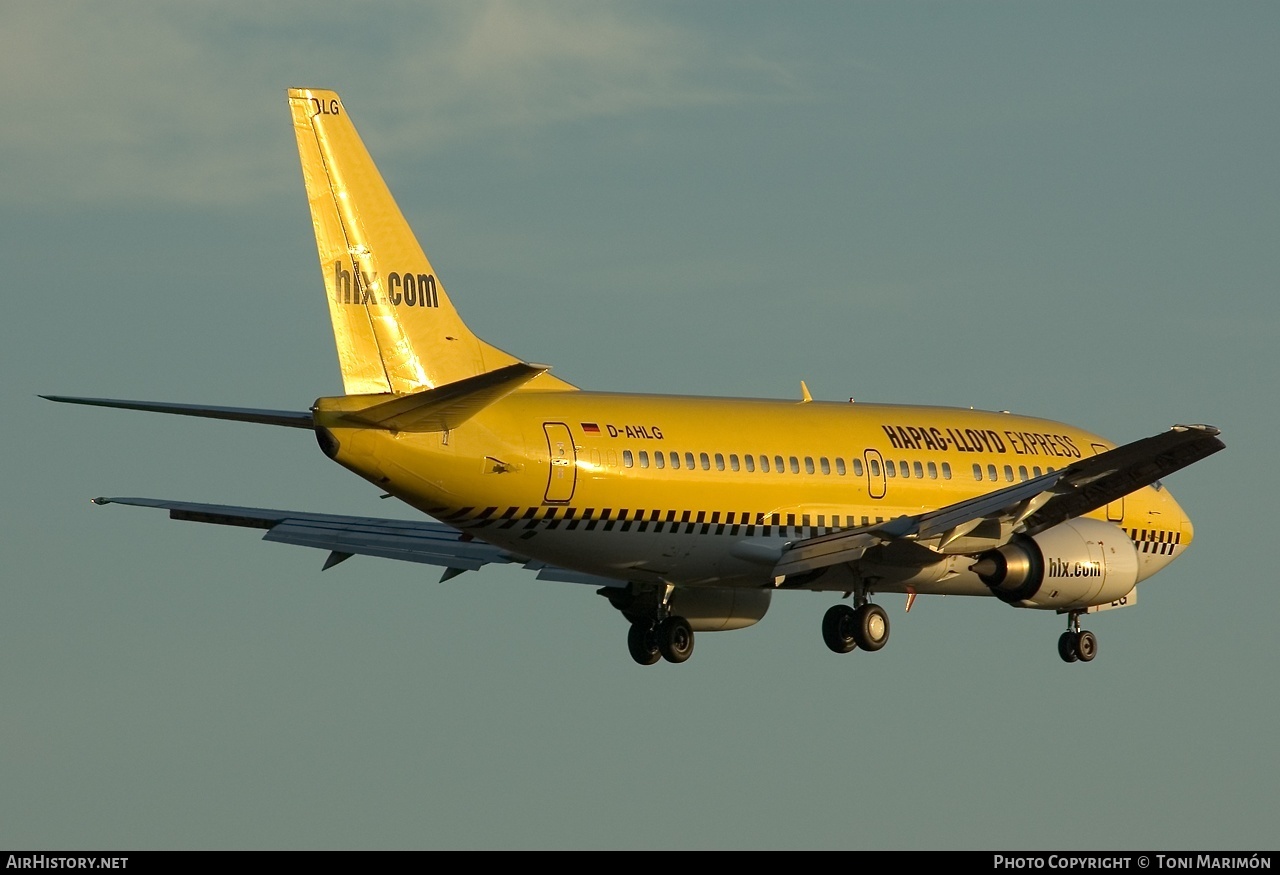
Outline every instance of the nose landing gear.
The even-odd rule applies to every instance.
[[[1064,662],[1071,663],[1078,661],[1088,663],[1096,657],[1098,645],[1096,636],[1092,632],[1079,629],[1079,612],[1073,611],[1068,613],[1068,629],[1058,638],[1058,653]]]

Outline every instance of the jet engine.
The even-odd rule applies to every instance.
[[[1111,602],[1125,596],[1139,580],[1138,553],[1132,541],[1116,524],[1088,518],[1078,518],[1058,525],[1032,536],[1016,535],[1009,543],[980,555],[970,569],[988,586],[996,597],[1014,606],[1047,609],[1074,609]]]

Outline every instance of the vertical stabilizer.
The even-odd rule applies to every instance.
[[[463,323],[372,160],[336,92],[315,89],[290,89],[288,94],[346,394],[411,393],[451,383],[518,362],[516,358],[479,340]]]

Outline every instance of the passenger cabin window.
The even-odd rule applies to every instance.
[[[725,470],[725,461],[724,456],[720,453],[715,453],[715,459],[716,469],[721,471]]]
[[[879,477],[881,473],[879,461],[875,459],[871,459],[869,462],[870,476],[875,477]]]
[[[1018,471],[1020,480],[1025,481],[1029,479],[1028,474],[1027,468],[1024,466],[1019,466]]]
[[[997,470],[995,464],[988,464],[987,469],[988,474],[988,478],[990,481],[994,481],[998,480]]]
[[[863,468],[862,459],[856,458],[852,460],[854,475],[859,477],[863,476]],[[873,472],[873,476],[878,476],[878,470]]]
[[[1038,477],[1042,475],[1042,471],[1040,466],[1034,466],[1032,470],[1033,477]]]
[[[678,469],[681,467],[679,454],[675,451],[670,451],[670,465],[672,469]]]
[[[625,467],[633,467],[634,462],[632,450],[628,449],[623,450],[623,462]]]
[[[703,452],[704,453],[700,453],[700,458],[701,466],[703,470],[710,470],[710,461],[707,453]]]
[[[760,470],[765,473],[770,472],[770,465],[768,457],[764,455],[760,455]]]
[[[799,462],[796,456],[789,456],[790,467],[791,473],[795,474],[799,474]]]
[[[639,468],[649,468],[649,455],[647,451],[639,451]]]
[[[1014,473],[1012,467],[1006,464],[1003,468],[1005,479],[1006,481],[1011,482],[1014,480]]]
[[[942,471],[943,479],[950,480],[952,476],[951,468],[948,462],[943,462],[941,468],[942,466]]]
[[[748,454],[744,456],[745,470],[752,473],[755,469],[754,456]]]
[[[696,467],[694,457],[692,452],[687,452],[684,454],[685,458],[685,468],[692,470]]]
[[[740,470],[740,462],[737,454],[730,454],[729,461],[731,470],[736,472]]]
[[[775,455],[774,460],[775,471],[780,474],[785,472],[783,457],[779,455]]]
[[[664,455],[660,450],[654,453],[654,460],[656,468],[660,469],[664,469],[665,459]]]
[[[846,467],[843,458],[838,457],[835,461],[835,466],[837,475],[842,476],[846,476]]]
[[[806,456],[804,460],[804,465],[806,473],[811,474],[815,474],[815,467],[813,458]]]
[[[938,479],[938,472],[936,463],[931,461],[927,465],[929,479]]]
[[[889,460],[885,462],[885,475],[891,478],[896,477],[897,473],[894,461]]]
[[[973,467],[973,475],[976,482],[982,480],[982,469],[980,464],[974,462]]]
[[[914,476],[918,479],[923,479],[923,469],[921,461],[914,461],[913,466]],[[936,471],[935,473],[935,480],[936,478]]]

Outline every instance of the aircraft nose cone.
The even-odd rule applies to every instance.
[[[1185,546],[1189,546],[1193,539],[1194,535],[1194,527],[1188,516],[1182,511],[1180,519],[1181,543]]]
[[[1184,548],[1190,544],[1194,535],[1194,527],[1189,517],[1173,496],[1166,490],[1163,494],[1166,505],[1162,513],[1175,524],[1178,535],[1178,543]]]

